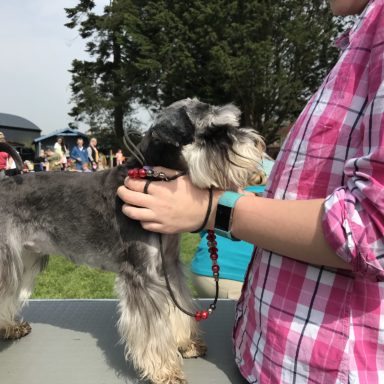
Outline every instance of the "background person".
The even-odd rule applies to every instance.
[[[124,160],[124,156],[121,149],[119,149],[116,154],[115,156],[116,158],[116,164],[117,166],[122,165]]]
[[[37,172],[45,171],[47,167],[47,163],[45,151],[41,149],[39,152],[39,156],[35,159],[34,166],[34,171]]]
[[[46,151],[47,170],[50,171],[61,171],[62,169],[61,161],[62,157],[59,153],[55,151],[51,148],[48,148]]]
[[[99,159],[99,152],[97,148],[97,139],[95,138],[91,138],[89,147],[87,148],[88,154],[88,158],[91,163],[92,167],[92,170],[95,171],[98,169]]]
[[[83,164],[87,163],[88,165],[88,153],[87,149],[84,148],[84,141],[82,137],[78,137],[77,140],[77,144],[72,150],[70,156],[75,162],[75,166],[77,171],[82,171],[83,169]]]
[[[0,152],[0,179],[4,178],[5,176],[5,171],[10,168],[9,167],[10,156],[8,153],[4,152]],[[6,142],[4,134],[1,132],[0,133],[0,142]]]
[[[65,145],[65,142],[63,137],[58,137],[57,141],[54,145],[54,150],[60,157],[61,168],[62,170],[66,170],[67,166],[67,149]]]

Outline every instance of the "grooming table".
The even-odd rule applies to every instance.
[[[123,347],[120,343],[116,327],[117,315],[117,300],[32,300],[23,312],[24,319],[32,325],[32,333],[16,342],[0,341],[0,384],[137,384],[145,382],[139,380],[132,366],[124,360]],[[231,331],[234,318],[234,301],[220,300],[213,317],[206,321],[202,321],[201,325],[208,348],[207,356],[201,358],[184,360],[184,370],[190,384],[244,384],[245,382],[237,370],[232,352]],[[210,301],[201,299],[199,305],[205,308]]]

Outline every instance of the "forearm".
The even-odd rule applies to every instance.
[[[329,247],[324,238],[321,221],[323,214],[323,200],[284,201],[257,197],[253,193],[240,198],[235,207],[232,227],[232,231],[235,237],[282,255],[308,263],[347,269],[352,268],[345,262]],[[142,193],[146,181],[127,178],[125,182],[126,187],[119,187],[118,194],[124,202],[123,212],[132,219],[140,221],[145,230],[165,233],[178,233],[196,230],[202,224],[208,205],[208,194],[206,190],[201,190],[192,185],[188,177],[182,176],[169,183],[157,182],[151,183],[147,194]],[[218,200],[223,191],[215,190],[213,196],[213,200],[211,214],[206,228],[213,228]]]
[[[323,199],[294,201],[268,199],[249,195],[239,198],[234,211],[232,230],[234,236],[263,248],[288,257],[308,263],[346,269],[352,268],[336,254],[325,241],[321,223],[323,212]]]

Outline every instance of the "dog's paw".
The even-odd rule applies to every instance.
[[[157,376],[156,378],[152,378],[151,382],[154,384],[186,384],[188,383],[182,371],[178,371],[180,372],[174,372],[170,375],[168,375],[161,377]]]
[[[19,339],[27,335],[31,332],[32,329],[28,322],[23,322],[19,323],[9,327],[0,330],[0,339],[9,340],[14,340]]]
[[[207,348],[205,344],[202,340],[198,339],[191,341],[187,348],[181,349],[180,347],[179,351],[181,354],[183,358],[194,358],[198,357],[203,356],[206,354]]]

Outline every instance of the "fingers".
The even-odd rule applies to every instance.
[[[129,189],[124,186],[120,186],[117,191],[117,194],[121,200],[125,203],[133,206],[140,207],[149,208],[151,204],[152,198],[150,195],[142,193],[142,191],[137,191],[130,189],[129,185]],[[144,188],[144,182],[142,188]]]
[[[157,232],[165,234],[168,234],[175,233],[165,228],[163,224],[155,222],[141,222],[142,227],[146,230],[152,232]]]
[[[152,222],[155,220],[155,216],[154,212],[150,210],[150,209],[137,207],[126,204],[124,204],[122,208],[122,212],[128,217],[134,220],[140,221],[143,223],[142,224],[146,222]]]

